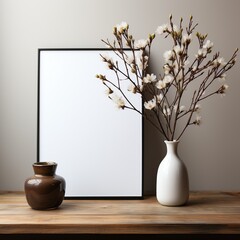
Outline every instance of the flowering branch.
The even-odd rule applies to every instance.
[[[207,40],[207,36],[197,32],[196,35],[199,47],[194,57],[189,55],[189,48],[193,40],[193,32],[199,24],[193,24],[192,15],[187,26],[184,30],[182,17],[178,26],[173,23],[172,16],[170,16],[169,23],[159,26],[154,34],[150,34],[147,39],[135,40],[129,32],[129,25],[124,22],[114,27],[113,31],[114,39],[112,43],[108,40],[102,40],[116,55],[118,61],[112,59],[106,55],[101,55],[102,60],[107,64],[108,68],[115,73],[116,79],[111,79],[101,74],[96,75],[107,88],[107,94],[109,98],[115,102],[118,108],[134,110],[143,116],[154,125],[159,132],[168,140],[179,140],[189,125],[199,125],[201,122],[201,117],[199,116],[200,108],[199,102],[216,94],[225,95],[228,85],[217,80],[225,81],[227,72],[235,65],[238,48],[227,62],[221,57],[219,51],[211,56],[213,44],[210,40]],[[147,71],[148,69],[152,44],[156,34],[163,35],[167,38],[171,38],[173,42],[172,48],[164,53],[163,74],[159,73],[159,78],[154,74]],[[129,84],[127,88],[128,92],[141,95],[144,102],[145,112],[137,108],[130,100],[126,91],[126,81]],[[197,88],[193,90],[192,96],[190,101],[188,101],[185,93],[191,84]],[[182,129],[179,129],[179,121],[185,120]],[[150,118],[147,113],[149,111],[153,113],[153,118]],[[215,83],[221,84],[217,88]],[[120,60],[123,64],[119,65]],[[131,51],[124,51],[127,49]]]

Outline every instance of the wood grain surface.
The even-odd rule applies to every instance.
[[[101,234],[240,234],[240,193],[234,192],[191,192],[188,204],[180,207],[166,207],[159,204],[154,196],[146,197],[142,200],[65,200],[59,209],[54,210],[42,211],[32,210],[27,204],[24,193],[0,192],[0,234]]]

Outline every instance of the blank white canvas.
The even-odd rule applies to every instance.
[[[56,173],[64,177],[66,181],[66,196],[71,197],[137,197],[142,196],[142,116],[134,111],[118,109],[105,93],[106,88],[99,79],[94,76],[99,73],[105,74],[109,77],[115,77],[112,72],[106,68],[100,57],[100,53],[107,53],[114,58],[113,52],[109,50],[60,50],[51,50],[43,49],[39,51],[40,56],[39,69],[39,161],[53,161],[57,162],[58,166]],[[141,109],[141,98],[132,94],[131,99],[138,108]]]

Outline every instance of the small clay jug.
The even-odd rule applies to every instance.
[[[65,182],[64,178],[55,174],[56,169],[58,164],[54,162],[38,162],[33,164],[33,167],[35,175],[25,180],[25,190],[26,198],[28,203],[32,209],[41,210],[54,209],[58,208],[61,204],[64,198],[65,192]]]

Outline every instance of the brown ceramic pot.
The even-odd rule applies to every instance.
[[[62,177],[55,174],[56,168],[57,168],[57,164],[53,162],[38,162],[33,164],[33,167],[35,175],[25,180],[25,192],[27,201],[31,208],[38,210],[54,209],[60,206],[63,200],[65,193],[65,181]]]

